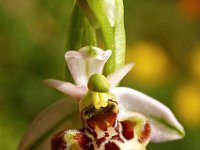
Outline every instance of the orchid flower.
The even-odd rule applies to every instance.
[[[177,120],[171,111],[166,106],[154,99],[140,92],[130,88],[117,86],[121,79],[130,71],[134,64],[128,64],[106,77],[102,75],[104,65],[110,56],[112,51],[108,50],[104,51],[99,48],[91,46],[87,46],[77,51],[68,51],[65,55],[66,60],[75,84],[58,80],[50,79],[45,80],[44,83],[64,93],[69,96],[55,103],[42,112],[32,123],[22,139],[18,150],[33,149],[50,149],[50,147],[54,150],[62,149],[95,150],[128,150],[145,150],[149,141],[154,142],[163,142],[182,138],[185,134],[182,126]],[[78,131],[77,126],[82,123],[82,129]]]

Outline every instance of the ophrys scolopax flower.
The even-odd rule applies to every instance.
[[[165,106],[152,98],[133,89],[122,87],[115,87],[119,82],[129,71],[133,65],[129,64],[106,77],[102,75],[103,67],[105,63],[111,54],[111,51],[104,51],[95,47],[89,46],[78,50],[80,52],[70,51],[65,54],[67,63],[74,80],[75,84],[57,80],[49,79],[44,82],[50,86],[53,87],[77,100],[79,104],[79,112],[82,122],[83,127],[79,130],[74,128],[70,129],[66,126],[62,130],[53,137],[51,144],[53,149],[73,149],[88,150],[92,149],[99,150],[128,150],[144,150],[149,141],[156,142],[161,142],[178,139],[184,136],[184,130],[180,123],[176,119],[170,110]],[[55,129],[59,126],[51,126],[57,124],[64,124],[65,120],[61,122],[60,116],[67,116],[64,114],[68,114],[71,112],[64,110],[70,107],[65,99],[59,102],[58,102],[46,110],[34,121],[29,130],[23,139],[19,149],[27,149],[34,141],[41,142],[39,146],[50,144],[51,137],[46,141],[50,143],[44,143],[42,138],[37,137],[41,134],[35,135],[32,130],[40,130],[43,135],[48,133],[53,128]],[[23,142],[27,137],[31,137],[33,140],[29,142]],[[44,122],[46,128],[40,129]],[[74,123],[75,126],[79,121],[78,119]]]

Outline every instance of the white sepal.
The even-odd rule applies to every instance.
[[[81,123],[80,122],[78,110],[78,103],[75,103],[75,101],[70,99],[71,98],[62,98],[64,99],[58,101],[50,106],[44,110],[35,118],[22,138],[19,145],[18,150],[39,149],[43,150],[46,149],[51,149],[51,139],[54,135],[60,131],[70,128],[79,128]]]
[[[90,76],[96,73],[97,74],[102,74],[103,68],[106,61],[107,61],[111,54],[111,50],[103,51],[102,49],[92,46],[82,47],[79,51],[68,51],[65,55],[66,60],[70,71],[74,80],[75,84],[80,86],[87,87],[87,83]]]
[[[126,111],[128,111],[137,112],[142,114],[147,117],[151,124],[152,128],[152,132],[151,141],[154,142],[162,142],[179,139],[183,137],[185,133],[183,128],[182,126],[177,120],[171,111],[166,106],[152,98],[138,91],[129,88],[121,87],[116,87],[118,88],[114,88],[110,91],[117,97],[119,105],[122,114],[120,116],[126,115]]]

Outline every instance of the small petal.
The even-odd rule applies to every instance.
[[[59,91],[63,92],[63,93],[68,95],[71,96],[71,97],[76,99],[79,100],[84,96],[87,91],[87,88],[83,87],[80,87],[70,83],[58,80],[52,79],[49,79],[45,80],[42,82],[50,87],[57,89]]]
[[[23,136],[21,140],[19,145],[18,150],[38,149],[51,149],[50,147],[50,143],[51,139],[55,133],[56,133],[63,130],[67,128],[79,128],[81,123],[80,119],[79,118],[78,107],[78,103],[74,103],[71,99],[67,98],[58,101],[47,108],[40,113],[34,120],[31,124],[26,132]]]
[[[85,61],[83,56],[82,56],[80,52],[72,51],[70,51],[65,54],[66,61],[67,59],[67,64],[72,75],[73,79],[76,84],[80,86],[84,86],[86,87],[87,78],[86,67]]]
[[[154,142],[162,142],[179,139],[183,137],[185,133],[184,134],[184,130],[182,126],[177,120],[173,114],[166,106],[152,98],[138,91],[128,88],[120,87],[118,88],[113,88],[111,92],[115,94],[118,99],[119,103],[119,106],[123,112],[120,116],[122,116],[126,115],[126,111],[128,111],[137,112],[142,114],[148,118],[152,126],[152,132],[151,141]]]
[[[102,72],[105,62],[107,61],[111,54],[111,52],[110,50],[104,51],[102,49],[95,47],[91,46],[87,46],[87,47],[82,48],[78,51],[80,52],[70,51],[68,51],[65,55],[66,60],[70,71],[74,80],[77,85],[87,87],[87,83],[90,76],[94,74],[102,74]]]
[[[111,74],[108,75],[107,78],[110,83],[111,88],[116,87],[114,86],[118,86],[117,85],[124,77],[133,67],[134,65],[135,64],[131,63],[126,65],[125,66]]]

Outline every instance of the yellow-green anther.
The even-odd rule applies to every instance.
[[[101,107],[101,103],[100,98],[98,94],[98,92],[93,92],[92,95],[92,100],[94,105],[96,109],[99,109]]]
[[[79,103],[79,108],[80,112],[85,108],[90,105],[94,105],[96,109],[100,109],[102,107],[106,107],[108,104],[109,99],[115,100],[116,99],[114,95],[108,92],[109,93],[96,92],[92,91],[88,91],[84,98],[81,99]]]
[[[108,101],[109,99],[107,95],[107,93],[99,93],[99,96],[101,101],[101,105],[102,107],[106,107],[108,105]]]
[[[107,95],[107,93],[92,92],[92,97],[93,105],[94,105],[96,109],[100,109],[102,107],[106,107],[108,104],[108,99],[109,99]]]
[[[105,93],[109,91],[110,85],[110,84],[106,77],[102,75],[98,74],[94,74],[89,78],[88,85],[88,89],[91,91]]]

